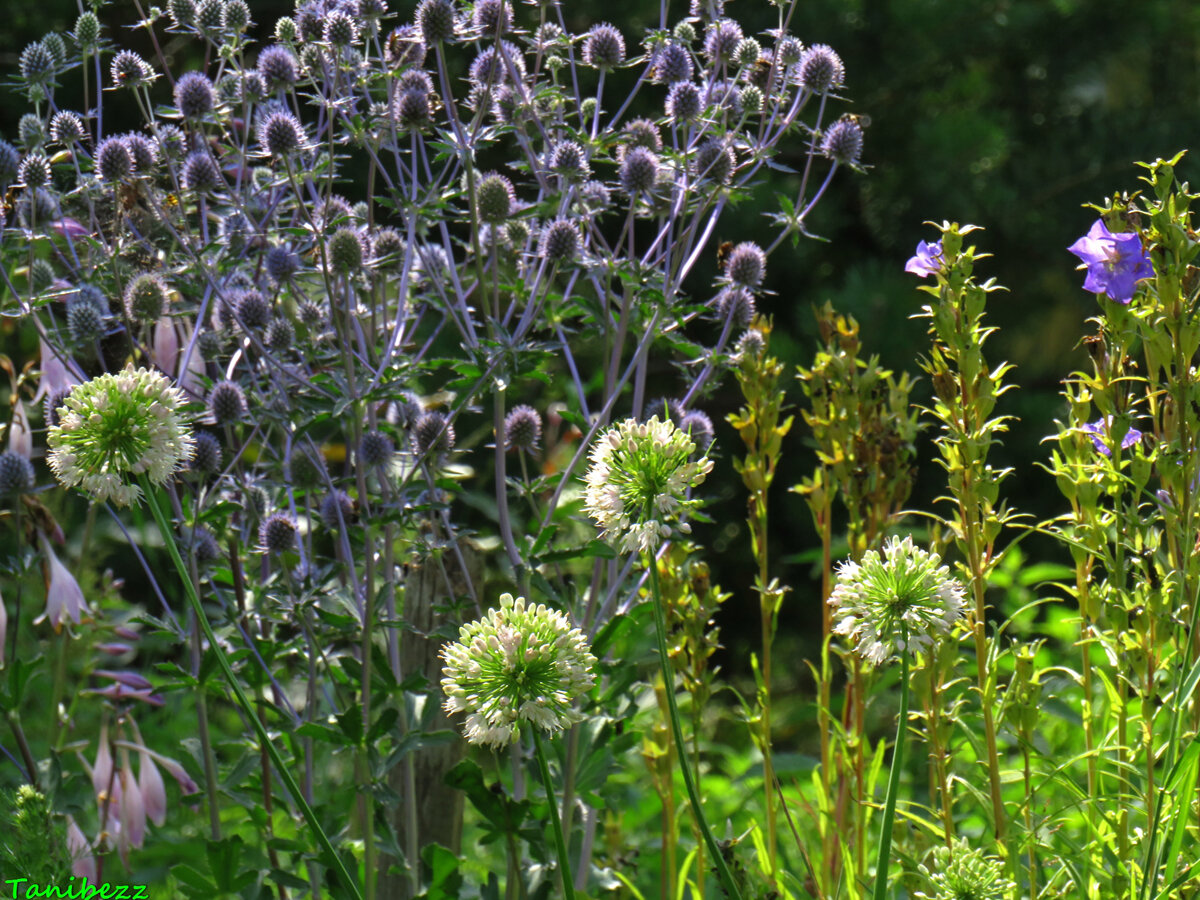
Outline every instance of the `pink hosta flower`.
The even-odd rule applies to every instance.
[[[24,403],[18,400],[15,405],[11,427],[9,429],[9,450],[27,459],[31,459],[33,446],[32,439],[32,431],[29,424],[27,412]]]
[[[7,614],[5,605],[2,596],[0,596],[0,666],[4,666],[4,656],[6,643],[7,623]]]
[[[93,883],[97,878],[97,867],[90,843],[73,818],[68,813],[67,818],[67,842],[68,852],[72,860],[72,872],[74,876],[87,879]]]
[[[145,813],[156,825],[161,826],[165,823],[166,815],[166,797],[164,781],[150,754],[143,748],[139,755],[139,787]]]
[[[42,618],[49,620],[54,627],[56,632],[61,630],[61,625],[64,614],[77,624],[81,621],[82,612],[90,611],[79,584],[55,554],[49,541],[43,533],[38,533],[46,557],[49,573],[46,610]]]
[[[44,336],[41,340],[41,377],[38,389],[33,399],[37,401],[48,395],[53,396],[68,390],[79,382],[70,372],[67,364],[47,342]]]
[[[126,758],[120,773],[121,785],[120,814],[119,818],[123,838],[127,836],[130,845],[134,848],[141,848],[144,843],[146,823],[146,811],[141,791]]]
[[[95,764],[92,769],[92,779],[94,790],[98,803],[103,805],[114,785],[113,772],[113,760],[108,740],[107,721],[103,721],[101,728],[98,750]]]

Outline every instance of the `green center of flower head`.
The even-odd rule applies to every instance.
[[[702,483],[713,463],[706,457],[692,461],[696,448],[692,439],[669,420],[661,421],[656,416],[643,423],[628,419],[603,433],[596,441],[591,452],[591,463],[586,478],[585,508],[601,528],[604,538],[615,541],[623,552],[653,552],[670,533],[672,524],[686,534],[689,530],[688,524],[679,522],[680,515],[699,502],[688,498],[688,490]]]
[[[62,484],[80,487],[97,502],[112,501],[118,505],[132,505],[140,496],[140,487],[130,482],[130,476],[145,476],[155,483],[165,482],[191,456],[195,442],[180,410],[186,398],[161,374],[129,366],[120,373],[103,375],[75,387],[59,410],[61,424],[48,430],[49,464]]]
[[[450,713],[467,712],[465,735],[471,742],[502,747],[516,738],[520,724],[527,722],[554,733],[582,719],[571,707],[575,698],[590,688],[595,678],[590,672],[596,661],[579,629],[572,628],[562,613],[541,606],[527,606],[524,599],[505,594],[500,597],[500,609],[491,609],[485,618],[461,627],[459,642],[443,646],[445,709]]]

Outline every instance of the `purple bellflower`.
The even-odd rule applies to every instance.
[[[1105,417],[1095,422],[1088,423],[1082,426],[1081,430],[1090,435],[1096,450],[1107,457],[1111,457],[1112,453],[1108,442],[1108,438],[1111,427],[1111,417]],[[1139,430],[1130,427],[1121,439],[1121,450],[1128,449],[1140,441],[1143,435]]]
[[[1083,290],[1098,294],[1104,293],[1117,302],[1128,304],[1133,297],[1137,281],[1154,275],[1150,259],[1142,246],[1140,238],[1134,233],[1111,233],[1102,219],[1098,219],[1085,236],[1078,240],[1067,249],[1082,260],[1087,272]]]
[[[916,274],[921,277],[927,277],[941,271],[943,263],[943,251],[942,244],[940,240],[932,244],[922,241],[918,244],[915,255],[906,262],[905,271]]]

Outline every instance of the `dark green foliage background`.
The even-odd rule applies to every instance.
[[[800,0],[791,30],[807,43],[829,43],[843,56],[853,111],[870,118],[863,161],[871,171],[838,178],[809,225],[829,241],[783,246],[771,259],[762,310],[775,316],[774,350],[792,364],[810,361],[815,347],[811,308],[828,300],[860,321],[865,347],[896,369],[916,370],[915,357],[927,345],[923,322],[909,319],[921,304],[914,277],[901,271],[918,240],[934,236],[922,221],[948,219],[981,225],[980,246],[996,255],[980,270],[1011,289],[995,296],[988,318],[1001,329],[988,345],[990,362],[1011,361],[1019,391],[1009,393],[997,412],[1019,416],[995,462],[1018,469],[1006,492],[1010,504],[1041,519],[1061,511],[1060,499],[1050,479],[1033,464],[1046,456],[1041,441],[1060,412],[1059,382],[1081,359],[1079,343],[1095,304],[1065,247],[1086,231],[1095,215],[1081,205],[1139,185],[1133,161],[1167,157],[1193,143],[1200,113],[1200,8],[1191,0],[994,0]],[[720,525],[696,529],[699,540],[711,547],[714,578],[735,593],[722,622],[725,641],[732,651],[754,648],[758,635],[737,628],[757,617],[735,613],[755,608],[742,488],[727,460],[741,448],[723,417],[739,405],[731,378],[708,403],[723,458],[714,472],[712,514]],[[811,472],[814,460],[797,425],[777,481],[773,522],[775,574],[794,588],[783,613],[781,642],[804,644],[821,617],[807,559],[816,546],[804,504],[785,489]],[[10,1],[1,6],[0,68],[15,74],[22,46],[49,30],[68,31],[79,11],[71,0]],[[619,25],[631,48],[644,28],[657,24],[658,4],[644,0],[573,0],[566,5],[570,24],[580,29],[601,18]],[[717,238],[770,240],[774,193],[795,191],[793,180],[783,175],[726,215]],[[127,29],[137,19],[135,4],[123,2],[100,13],[112,40],[154,58],[144,35]],[[776,12],[762,0],[735,0],[728,8],[750,34],[773,26]],[[913,507],[928,508],[944,488],[926,444]],[[0,102],[0,132],[11,139],[26,100],[13,90]],[[275,1],[251,3],[259,38],[267,38],[276,18],[291,8]],[[187,67],[194,43],[168,38],[165,48],[175,72]],[[710,258],[690,285],[702,297],[716,266]],[[726,671],[748,671],[744,652],[733,652],[725,662]],[[800,166],[805,148],[798,138],[783,163]],[[394,12],[407,19],[415,4],[391,2]],[[1053,547],[1029,544],[1034,559],[1056,552]],[[796,683],[776,686],[779,697],[807,676],[796,666]],[[669,22],[686,13],[680,0],[673,0]],[[1196,175],[1195,160],[1186,160],[1180,175]]]

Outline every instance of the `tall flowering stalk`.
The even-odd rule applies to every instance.
[[[880,552],[868,551],[859,563],[848,559],[838,569],[837,582],[827,602],[835,619],[834,632],[847,638],[854,652],[871,665],[883,665],[899,655],[902,667],[900,681],[901,695],[896,734],[881,825],[872,898],[878,900],[886,899],[892,834],[908,727],[910,662],[915,654],[933,654],[939,643],[948,639],[964,614],[964,588],[950,574],[937,555],[917,548],[910,537],[891,537]]]
[[[949,524],[964,561],[960,564],[973,599],[972,629],[985,744],[992,822],[998,841],[1007,840],[1007,815],[1003,803],[995,712],[997,687],[987,631],[987,575],[997,562],[995,542],[1014,514],[998,501],[999,486],[1012,470],[995,470],[986,460],[997,435],[1007,430],[1008,416],[992,416],[998,398],[1008,390],[1002,378],[1011,367],[1004,363],[990,370],[983,355],[983,345],[992,330],[981,323],[988,294],[1001,288],[991,280],[979,284],[973,277],[974,262],[987,256],[963,245],[963,238],[978,228],[945,222],[939,228],[941,240],[934,245],[923,244],[905,268],[922,277],[934,276],[935,284],[919,288],[933,299],[918,315],[929,319],[932,349],[921,365],[930,376],[935,396],[930,412],[942,428],[935,441],[947,475],[955,510]]]
[[[766,837],[771,878],[775,877],[777,869],[777,797],[772,748],[771,720],[772,648],[777,627],[779,612],[787,589],[770,577],[768,553],[768,496],[783,449],[782,443],[791,428],[793,416],[784,417],[784,393],[777,384],[785,365],[767,354],[770,324],[760,319],[751,326],[762,338],[750,344],[739,354],[735,371],[745,404],[739,412],[729,415],[729,421],[738,431],[747,450],[745,458],[734,460],[734,465],[749,493],[747,521],[756,568],[754,588],[760,599],[761,667],[754,665],[757,682],[758,726],[754,739],[763,756],[764,797],[766,813]]]
[[[849,736],[838,756],[831,712],[833,673],[830,659],[833,624],[828,598],[832,590],[833,501],[838,496],[849,517],[847,534],[851,559],[859,560],[868,549],[878,549],[886,529],[911,492],[918,412],[909,406],[910,380],[906,373],[897,378],[881,366],[877,358],[862,359],[858,323],[851,317],[841,316],[827,303],[815,312],[822,344],[810,368],[798,368],[797,376],[811,405],[802,414],[817,444],[818,467],[813,477],[790,488],[803,497],[810,510],[822,542],[822,650],[818,681],[818,718],[821,746],[822,809],[820,821],[826,889],[833,890],[841,857],[835,850],[847,814],[853,817],[852,845],[856,848],[855,857],[865,869],[866,820],[863,811],[867,747],[863,728],[866,686],[860,656],[849,654],[850,678],[842,734]],[[845,764],[854,769],[854,803],[846,804],[847,785],[841,781]]]
[[[690,533],[690,525],[679,520],[681,515],[700,502],[689,497],[690,490],[702,483],[713,463],[706,456],[694,461],[696,446],[691,438],[668,421],[660,422],[656,416],[641,424],[630,418],[600,435],[591,451],[584,508],[601,529],[604,537],[626,551],[641,550],[649,575],[660,669],[663,679],[671,729],[676,748],[686,747],[675,697],[675,680],[666,638],[666,623],[655,551],[676,531]],[[706,820],[691,763],[680,753],[680,765],[692,812],[724,889],[731,898],[740,898],[740,891]]]

